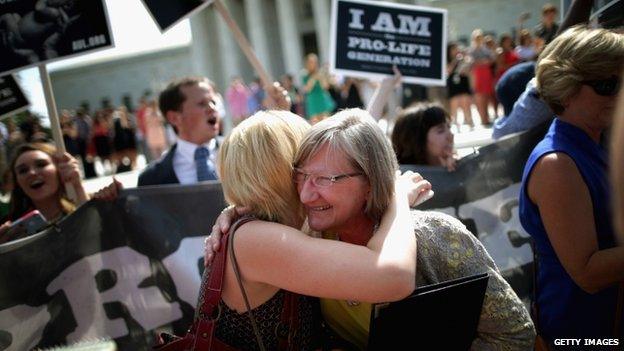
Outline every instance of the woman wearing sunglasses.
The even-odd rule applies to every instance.
[[[582,27],[573,27],[556,38],[541,54],[536,69],[537,86],[540,96],[554,112],[555,118],[543,140],[535,147],[525,167],[520,195],[520,218],[523,226],[535,241],[535,252],[537,257],[536,316],[534,316],[539,333],[551,346],[556,338],[611,338],[623,335],[621,330],[614,331],[618,290],[617,283],[624,280],[624,247],[616,247],[610,207],[606,149],[601,144],[602,133],[612,124],[617,94],[621,85],[619,74],[624,66],[624,36],[602,29],[589,29]]]

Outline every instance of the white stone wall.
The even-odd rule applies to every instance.
[[[158,92],[172,79],[192,74],[190,54],[190,46],[139,55],[107,62],[92,64],[85,66],[63,69],[50,73],[57,106],[60,109],[75,109],[84,101],[88,101],[92,110],[100,108],[102,99],[108,98],[113,106],[121,106],[123,96],[127,94],[131,95],[135,108],[140,96],[148,89],[157,96]]]
[[[558,7],[560,6],[560,1],[536,0],[434,0],[432,1],[422,0],[416,2],[422,5],[444,8],[448,10],[449,18],[449,23],[448,40],[456,40],[464,38],[469,40],[472,30],[476,28],[481,28],[484,32],[499,35],[506,32],[511,34],[512,30],[517,26],[517,19],[520,14],[524,12],[530,12],[531,16],[525,24],[525,28],[533,29],[534,26],[538,24],[541,18],[541,10],[544,4],[551,3]]]

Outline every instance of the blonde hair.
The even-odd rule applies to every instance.
[[[330,152],[341,152],[348,158],[355,170],[361,172],[366,176],[371,188],[371,196],[367,202],[365,212],[368,217],[374,220],[379,220],[391,201],[394,191],[395,172],[398,168],[397,160],[390,142],[367,111],[359,109],[348,109],[338,113],[333,116],[318,123],[312,127],[303,140],[295,159],[295,165],[299,167],[311,159],[324,145],[328,145]]]
[[[578,92],[584,80],[608,78],[615,72],[620,72],[624,63],[624,36],[604,29],[592,29],[582,26],[576,26],[567,30],[552,41],[544,50],[539,57],[536,68],[537,88],[541,97],[549,106],[555,114],[561,114],[565,109],[565,102]]]
[[[296,188],[292,180],[293,164],[297,150],[304,135],[310,126],[306,121],[298,116],[286,111],[261,111],[240,123],[226,139],[220,148],[218,162],[218,168],[225,198],[230,204],[250,207],[252,214],[262,219],[287,224],[302,220],[304,216]]]
[[[615,225],[615,231],[619,236],[620,243],[624,243],[624,90],[620,92],[618,106],[615,113],[615,122],[611,136],[612,140],[610,149],[611,153],[610,167],[611,167],[611,182],[614,191],[613,198],[613,209]],[[621,76],[624,78],[624,74]]]

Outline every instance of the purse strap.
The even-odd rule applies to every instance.
[[[234,272],[246,306],[251,325],[253,330],[260,350],[265,351],[266,350],[263,343],[262,338],[251,308],[244,286],[243,286],[239,267],[234,250],[234,242],[233,244],[235,230],[243,224],[255,219],[254,217],[250,216],[244,216],[234,223],[234,224],[230,230],[229,241],[230,251],[229,249],[231,260],[232,260]]]

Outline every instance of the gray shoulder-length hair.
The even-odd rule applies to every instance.
[[[395,172],[398,168],[398,163],[394,152],[389,140],[368,112],[361,109],[346,109],[316,124],[306,133],[295,159],[295,167],[301,166],[314,156],[322,146],[328,145],[330,152],[342,152],[350,161],[353,167],[364,174],[367,178],[371,187],[371,195],[368,200],[365,210],[366,215],[373,220],[379,220],[387,208],[392,198],[394,191]]]

